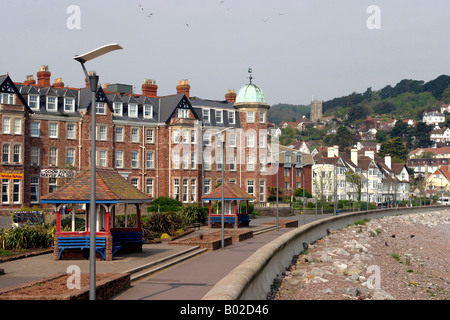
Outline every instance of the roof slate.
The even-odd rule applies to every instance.
[[[129,183],[116,171],[112,169],[104,169],[96,168],[96,200],[102,201],[133,202],[150,202],[151,198],[137,189]],[[80,172],[69,182],[64,185],[54,192],[46,195],[42,197],[43,202],[59,200],[64,201],[68,201],[72,200],[90,202],[90,193],[91,171],[89,169]]]
[[[225,183],[224,186],[224,200],[253,200],[256,198],[243,190],[239,188],[236,184],[232,183]],[[207,200],[218,200],[222,199],[222,187],[220,186],[216,188],[212,191],[212,192],[202,197],[202,199]]]

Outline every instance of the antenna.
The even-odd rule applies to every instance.
[[[252,75],[252,68],[248,68],[248,72],[250,75],[249,80],[250,78],[250,84],[252,84],[252,78],[253,80]]]

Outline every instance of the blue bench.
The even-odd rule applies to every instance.
[[[238,226],[242,224],[243,223],[249,223],[250,221],[249,216],[247,215],[238,215]],[[210,219],[210,226],[212,227],[214,223],[219,223],[220,225],[222,221],[222,217],[220,216],[211,216]],[[235,224],[235,216],[224,216],[224,223],[227,224],[227,223],[232,225],[233,227]]]
[[[90,248],[90,236],[83,236],[81,237],[58,237],[58,258],[60,261],[62,253],[66,249],[77,249],[84,250]],[[96,250],[102,257],[105,261],[106,255],[106,237],[96,237],[95,239],[96,243],[95,244]],[[120,248],[120,246],[113,246],[112,251],[113,256]]]
[[[112,233],[113,241],[113,246],[120,246],[123,250],[123,252],[127,252],[134,251],[141,252],[142,250],[142,245],[144,242],[142,239],[142,233],[140,232],[114,232]]]

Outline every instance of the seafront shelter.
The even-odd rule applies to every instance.
[[[141,209],[143,205],[152,201],[150,197],[140,191],[128,182],[116,171],[112,169],[96,168],[96,208],[90,208],[90,196],[91,174],[90,170],[81,171],[71,180],[54,192],[43,197],[42,202],[53,206],[56,213],[56,230],[54,244],[54,260],[76,256],[76,253],[89,253],[90,241],[89,218],[91,209],[96,211],[96,249],[98,258],[105,260],[112,260],[113,255],[118,252],[131,250],[142,251]],[[75,231],[75,208],[81,206],[85,207],[85,229],[81,231]],[[62,213],[72,211],[72,227],[70,231],[64,231],[61,227]],[[124,208],[125,220],[125,227],[116,228],[115,221],[116,212],[119,205]],[[128,208],[135,205],[136,223],[133,227],[127,227]]]
[[[234,183],[224,183],[223,189],[224,211],[224,227],[231,227],[235,228],[248,226],[250,222],[248,211],[248,202],[253,201],[255,197],[242,190]],[[219,208],[219,203],[221,206],[222,194],[222,186],[220,185],[210,193],[202,197],[202,201],[209,201],[209,209],[208,226],[212,228],[221,226],[222,216],[221,208]],[[246,204],[245,208],[245,212],[240,212],[240,202],[244,200]],[[216,201],[216,211],[213,213],[213,201]]]

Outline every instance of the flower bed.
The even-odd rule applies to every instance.
[[[81,276],[81,289],[69,289],[67,285],[67,280],[72,275],[66,274],[60,274],[41,280],[20,285],[20,286],[0,291],[0,300],[89,300],[89,274],[82,273]],[[130,275],[127,273],[102,273],[96,275],[96,296],[97,300],[106,300],[111,298],[130,287]]]

